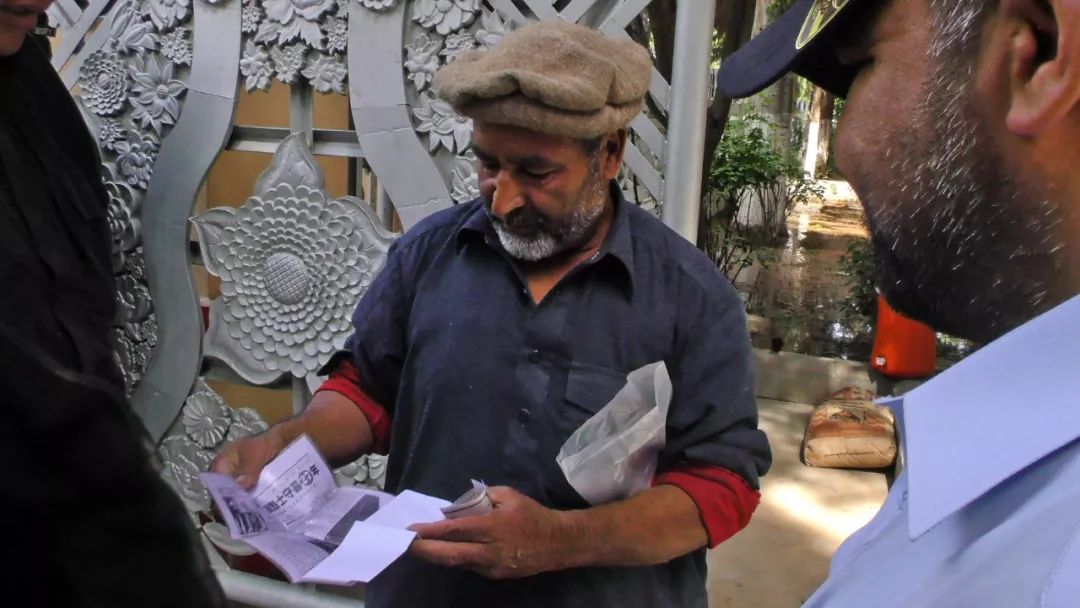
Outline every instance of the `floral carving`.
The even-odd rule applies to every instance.
[[[333,93],[345,94],[345,79],[347,75],[347,68],[343,59],[339,57],[326,55],[319,53],[313,53],[308,59],[302,73],[309,81],[318,93]]]
[[[433,30],[444,36],[457,31],[471,24],[482,6],[480,0],[416,0],[413,5],[413,19],[425,28]]]
[[[262,42],[276,40],[278,44],[286,44],[298,39],[317,49],[323,49],[323,36],[319,23],[323,16],[336,8],[335,0],[265,0],[263,5],[267,19],[261,24],[255,40]]]
[[[157,36],[152,23],[143,20],[138,13],[132,0],[125,0],[116,8],[110,27],[110,36],[117,51],[126,54],[136,53],[140,54],[157,49]]]
[[[243,56],[240,63],[241,74],[245,76],[245,87],[247,91],[260,90],[268,90],[274,75],[274,67],[269,54],[262,46],[257,45],[249,39],[245,45]]]
[[[407,57],[404,66],[410,79],[418,91],[423,91],[432,81],[435,73],[440,67],[439,56],[442,45],[441,40],[437,38],[433,39],[426,34],[420,33],[406,48]]]
[[[481,27],[475,32],[474,37],[483,47],[490,49],[499,43],[509,30],[497,12],[484,9],[481,19]]]
[[[264,16],[261,7],[254,2],[245,2],[242,7],[241,12],[241,31],[246,34],[253,34],[257,32],[260,24]]]
[[[186,401],[182,413],[183,426],[188,437],[197,443],[200,447],[209,449],[217,446],[226,438],[231,422],[231,409],[220,396],[210,389],[203,381],[199,379],[195,390]]]
[[[339,486],[360,486],[378,490],[384,489],[387,456],[373,454],[367,454],[352,462],[333,471]]]
[[[87,58],[80,70],[82,81],[81,99],[90,111],[101,116],[114,116],[124,108],[129,84],[127,67],[115,52],[105,51],[96,51]]]
[[[476,158],[474,152],[470,151],[465,154],[455,158],[452,173],[452,199],[459,204],[469,202],[480,196],[476,167]]]
[[[97,135],[98,142],[103,149],[110,151],[115,151],[115,144],[126,136],[126,131],[117,120],[107,119],[100,124]]]
[[[123,181],[119,181],[113,176],[111,168],[106,167],[106,174],[104,182],[109,201],[107,212],[107,219],[112,240],[113,272],[118,273],[124,270],[127,253],[140,244],[141,230],[138,208],[140,201],[139,195],[130,185]]]
[[[395,5],[396,0],[356,0],[363,6],[371,10],[378,11],[387,10],[391,8]]]
[[[116,154],[116,165],[119,173],[128,184],[143,190],[147,189],[158,149],[158,141],[151,135],[133,131],[128,131],[127,138],[117,141],[114,146]]]
[[[348,35],[348,24],[346,19],[335,17],[328,18],[323,26],[326,37],[326,51],[332,53],[342,53],[347,49]]]
[[[202,246],[203,259],[209,272],[221,278],[221,297],[213,302],[206,344],[206,355],[222,359],[248,381],[263,384],[274,381],[284,373],[303,378],[319,368],[350,334],[350,312],[383,264],[392,236],[380,230],[371,210],[357,198],[328,199],[323,189],[323,178],[302,134],[293,134],[282,143],[269,169],[258,180],[255,195],[239,208],[217,208],[193,218]]]
[[[161,61],[152,55],[145,59],[137,57],[132,69],[133,84],[131,101],[134,110],[132,116],[145,128],[152,128],[160,137],[164,126],[175,124],[180,112],[179,97],[185,93],[187,88],[183,82],[173,78],[174,66],[170,61]]]
[[[477,48],[475,36],[468,32],[459,32],[447,36],[444,43],[444,48],[439,54],[445,58],[446,63],[450,63],[460,55],[460,54]]]
[[[199,478],[199,474],[208,470],[214,455],[212,451],[203,449],[189,437],[181,435],[164,439],[159,449],[160,457],[164,464],[162,475],[165,480],[180,495],[189,511],[196,512],[208,512],[211,505],[210,496]]]
[[[263,433],[269,429],[269,426],[257,412],[250,408],[237,408],[232,411],[231,421],[232,421],[225,439],[226,442],[232,442],[247,437]]]
[[[299,80],[300,74],[305,65],[305,59],[307,52],[307,48],[302,42],[284,47],[274,47],[270,51],[277,77],[280,81],[286,84],[294,84]]]
[[[158,31],[163,32],[170,30],[189,17],[191,6],[191,0],[147,0],[143,6],[143,13],[149,17]]]
[[[193,59],[192,52],[192,46],[190,38],[191,32],[187,28],[181,27],[161,36],[161,54],[177,65],[190,65]]]
[[[413,109],[413,113],[418,122],[416,131],[428,134],[429,142],[429,151],[433,152],[442,146],[452,153],[463,151],[469,146],[472,130],[472,120],[457,115],[450,104],[434,96],[431,92],[427,91],[420,98],[420,105]]]

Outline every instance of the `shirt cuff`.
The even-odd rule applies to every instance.
[[[760,502],[760,492],[753,489],[744,478],[722,467],[685,464],[671,469],[655,477],[652,485],[670,485],[680,488],[691,498],[697,507],[709,539],[709,548],[714,548],[730,538],[749,524],[752,515]]]
[[[387,454],[390,442],[391,428],[391,418],[385,408],[377,403],[363,391],[360,385],[359,374],[354,364],[348,358],[340,358],[335,368],[330,371],[329,377],[316,392],[330,391],[340,394],[353,403],[363,413],[372,429],[374,441],[374,452],[380,454]]]

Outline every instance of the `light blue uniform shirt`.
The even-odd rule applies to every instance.
[[[874,519],[843,544],[834,558],[828,580],[805,604],[810,608],[1080,608],[1080,296],[998,340],[891,405],[896,409],[908,466]]]

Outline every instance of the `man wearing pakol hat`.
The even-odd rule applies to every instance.
[[[1080,280],[1080,0],[801,0],[721,67],[721,85],[732,97],[754,94],[791,69],[847,100],[836,138],[836,163],[864,202],[879,262],[879,285],[893,307],[940,330],[988,344],[983,349],[895,403],[907,464],[878,515],[844,544],[834,559],[828,582],[807,602],[810,607],[1073,608],[1080,605]]]
[[[640,46],[567,23],[541,23],[512,32],[494,50],[464,54],[437,75],[434,88],[461,113],[475,120],[473,145],[478,161],[480,199],[428,217],[394,244],[385,268],[357,307],[350,347],[331,364],[335,372],[304,415],[228,449],[213,466],[250,486],[267,459],[300,433],[307,432],[330,458],[345,461],[363,452],[389,450],[388,491],[410,489],[452,500],[475,478],[492,484],[493,513],[415,527],[420,536],[408,554],[373,581],[366,598],[371,607],[544,606],[707,607],[705,552],[746,525],[758,501],[758,479],[771,464],[767,439],[758,429],[744,308],[731,286],[703,254],[623,196],[615,183],[625,150],[628,122],[641,112],[650,77],[650,58]],[[561,445],[624,386],[627,373],[660,360],[666,362],[674,389],[654,486],[627,499],[593,507],[573,489],[555,461]]]

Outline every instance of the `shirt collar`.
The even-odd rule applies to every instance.
[[[1075,350],[1080,341],[1080,295],[1002,337],[900,399],[898,414],[909,482],[908,497],[909,535],[913,540],[1019,472],[1080,437],[1080,371]]]
[[[629,207],[632,203],[627,202],[614,179],[610,184],[610,189],[615,212],[611,227],[603,245],[594,260],[598,263],[608,257],[618,261],[626,273],[626,285],[633,294],[634,261],[632,230]],[[482,201],[478,199],[475,203],[475,209],[466,218],[458,230],[456,241],[456,246],[459,251],[468,239],[481,235],[488,246],[501,249],[497,235],[491,223]]]

